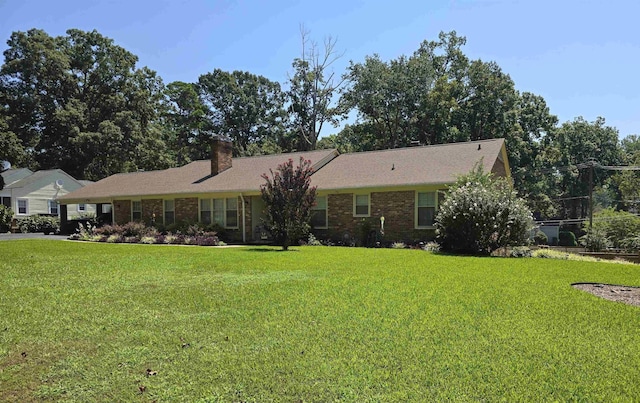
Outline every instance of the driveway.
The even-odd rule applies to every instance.
[[[29,239],[40,239],[61,240],[65,240],[69,236],[63,235],[45,235],[42,233],[14,233],[16,234],[8,233],[0,233],[0,241],[10,240]]]

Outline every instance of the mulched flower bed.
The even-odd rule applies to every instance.
[[[640,307],[640,287],[636,287],[620,285],[616,285],[596,283],[577,283],[572,285],[573,287],[590,293],[601,298],[617,302],[619,302]]]

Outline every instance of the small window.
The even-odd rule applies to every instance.
[[[175,220],[175,205],[174,200],[164,200],[164,225],[174,224]]]
[[[213,208],[213,223],[215,223],[221,226],[225,226],[225,218],[224,199],[214,199],[212,200]]]
[[[238,207],[237,198],[226,198],[226,228],[238,228]]]
[[[48,213],[52,215],[58,215],[58,203],[54,200],[48,200]]]
[[[1,204],[8,208],[11,208],[11,197],[0,197],[0,204]]]
[[[369,216],[370,212],[370,197],[367,193],[363,195],[354,195],[354,216]]]
[[[212,213],[211,206],[211,199],[201,199],[200,202],[200,219],[201,223],[206,224],[204,225],[211,224],[211,211]]]
[[[311,224],[312,228],[319,229],[325,229],[328,227],[327,222],[327,196],[317,196],[315,204],[312,208],[311,217]]]
[[[436,197],[435,192],[418,192],[417,195],[417,227],[431,227],[434,225],[434,221],[436,209]]]
[[[17,202],[17,208],[18,212],[16,212],[20,215],[27,215],[28,213],[28,200],[24,199],[18,199]]]
[[[79,211],[77,212],[86,212],[86,204],[78,204],[77,210]]]
[[[142,219],[142,205],[141,201],[132,201],[132,221],[141,221]]]

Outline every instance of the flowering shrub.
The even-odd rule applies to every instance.
[[[488,255],[495,250],[503,247],[527,245],[529,231],[532,225],[532,216],[524,201],[518,198],[508,181],[502,178],[494,179],[490,173],[485,174],[480,167],[460,178],[451,188],[436,217],[436,225],[437,241],[441,247],[441,251],[468,254]]]
[[[118,243],[168,244],[179,244],[209,246],[215,246],[221,244],[216,232],[208,231],[201,227],[196,225],[192,225],[186,229],[187,235],[179,233],[173,234],[169,233],[165,234],[160,234],[156,227],[147,227],[143,224],[139,223],[129,223],[122,225],[108,225],[97,228],[89,223],[85,224],[80,223],[76,233],[70,236],[69,239],[97,242]]]

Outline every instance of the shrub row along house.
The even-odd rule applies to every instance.
[[[64,221],[66,204],[97,204],[98,215],[102,213],[106,205],[112,207],[112,222],[120,224],[136,220],[167,225],[178,222],[216,223],[225,228],[225,233],[231,241],[254,242],[266,239],[261,224],[265,206],[260,196],[260,186],[266,181],[260,176],[292,158],[295,165],[301,157],[312,162],[314,173],[311,178],[311,184],[317,187],[317,197],[312,220],[312,231],[318,237],[337,240],[354,239],[364,226],[380,230],[383,216],[385,238],[392,240],[425,240],[434,238],[434,218],[447,186],[455,181],[457,176],[471,171],[477,163],[482,164],[485,172],[492,172],[498,176],[511,177],[504,140],[498,139],[430,146],[424,146],[378,151],[341,154],[336,150],[322,150],[253,157],[231,158],[232,146],[230,142],[220,139],[213,139],[211,160],[194,161],[182,167],[156,171],[116,174],[63,196],[59,200]]]

